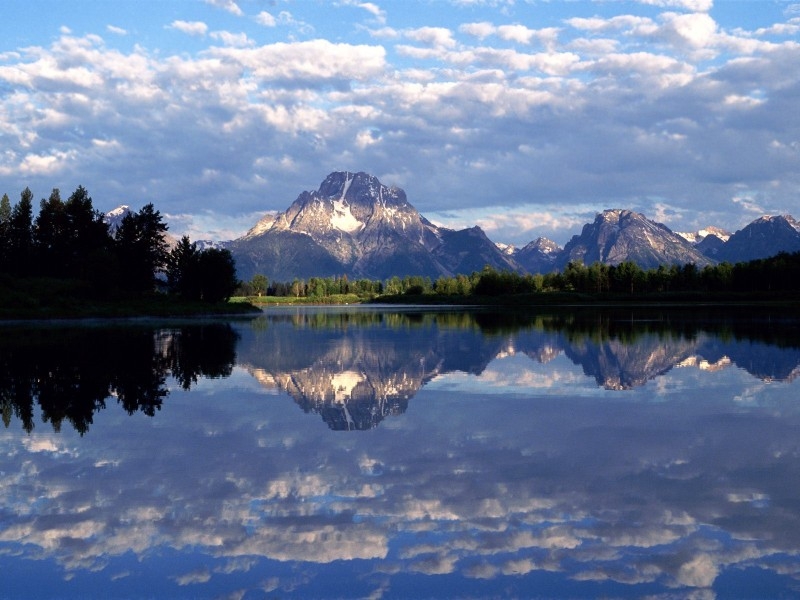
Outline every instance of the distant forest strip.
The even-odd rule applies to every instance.
[[[290,282],[269,282],[265,276],[257,275],[249,282],[242,283],[236,293],[243,296],[266,296],[315,302],[336,296],[350,296],[353,300],[394,299],[428,297],[466,300],[483,298],[499,300],[503,297],[570,293],[592,297],[641,298],[687,294],[701,294],[716,297],[723,295],[769,295],[792,294],[800,292],[800,253],[781,253],[773,257],[734,264],[725,262],[699,269],[693,264],[665,266],[647,270],[630,261],[616,265],[607,265],[597,262],[587,266],[577,262],[569,263],[564,271],[545,274],[522,274],[485,267],[482,271],[468,275],[442,276],[435,280],[419,276],[393,277],[385,281],[364,279],[350,280],[345,276],[339,277],[296,279]]]
[[[148,204],[139,211],[127,213],[113,232],[103,214],[93,208],[92,200],[85,188],[79,186],[66,201],[62,200],[58,189],[53,189],[49,197],[41,200],[38,215],[34,217],[33,194],[27,187],[13,207],[7,193],[0,201],[0,316],[47,316],[80,315],[97,310],[104,304],[115,303],[117,311],[125,301],[134,311],[149,310],[141,301],[144,296],[157,297],[161,306],[170,298],[183,303],[190,313],[189,302],[218,304],[229,299],[238,284],[234,261],[229,250],[214,249],[200,250],[186,236],[171,249],[166,236],[168,227],[152,204]]]

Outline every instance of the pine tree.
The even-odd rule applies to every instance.
[[[155,287],[158,273],[161,273],[167,261],[167,245],[165,237],[168,226],[162,222],[161,214],[149,203],[137,213],[130,213],[124,217],[116,233],[115,242],[120,267],[124,275],[121,284],[123,288],[132,291],[152,291]]]

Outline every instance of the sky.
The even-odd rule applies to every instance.
[[[543,235],[563,245],[605,208],[630,208],[677,231],[694,231],[713,224],[734,232],[764,214],[800,214],[800,2],[767,0],[572,0],[329,0],[3,0],[0,22],[0,191],[16,202],[26,185],[39,200],[58,187],[63,198],[83,184],[100,212],[125,204],[136,210],[152,201],[176,235],[225,241],[242,235],[264,214],[286,210],[301,192],[315,190],[331,171],[364,171],[405,190],[409,202],[433,223],[457,229],[479,225],[493,241],[521,245]]]

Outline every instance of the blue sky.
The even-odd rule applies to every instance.
[[[58,186],[64,195],[83,184],[103,212],[125,203],[136,209],[150,201],[167,217],[172,233],[226,240],[242,234],[265,213],[285,210],[302,191],[315,189],[331,170],[365,171],[405,190],[410,202],[433,222],[455,228],[480,225],[494,241],[520,245],[543,235],[563,244],[604,208],[632,208],[681,232],[716,224],[734,232],[762,214],[800,213],[800,2],[673,0],[610,1],[462,0],[445,1],[121,0],[5,0],[0,25],[0,190],[15,200],[27,185],[39,199]]]

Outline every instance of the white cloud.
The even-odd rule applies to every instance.
[[[211,580],[211,573],[206,569],[202,569],[200,570],[194,571],[178,576],[174,577],[174,579],[178,585],[183,586],[206,583]]]
[[[681,565],[676,578],[679,583],[685,586],[703,588],[710,588],[719,574],[719,568],[714,562],[713,558],[706,554],[701,554],[692,559],[692,560]]]
[[[691,48],[696,49],[705,48],[712,45],[717,31],[717,24],[708,14],[702,13],[683,14],[665,13],[662,17],[665,22],[664,28],[669,34],[673,34],[673,39],[678,39],[688,44]]]
[[[238,5],[234,0],[203,0],[208,4],[216,7],[226,11],[234,15],[238,16],[242,16],[244,13]]]
[[[567,19],[565,22],[574,28],[582,30],[595,31],[599,31],[618,30],[630,32],[651,32],[655,30],[656,25],[651,19],[644,17],[629,15],[620,15],[611,18],[589,17],[576,17]]]
[[[261,11],[256,17],[256,22],[263,26],[270,27],[275,27],[277,23],[275,17],[266,11]]]
[[[356,46],[345,44],[334,44],[324,40],[292,43],[278,43],[250,49],[222,48],[209,50],[210,55],[233,61],[250,70],[256,78],[266,80],[328,80],[332,79],[353,80],[367,79],[381,73],[385,67],[385,52],[383,48],[375,46]]]
[[[496,28],[492,23],[486,22],[480,22],[478,23],[473,23],[463,24],[459,27],[459,31],[478,38],[483,39],[495,34]]]
[[[193,36],[203,36],[208,32],[208,27],[205,23],[197,21],[192,21],[192,22],[180,20],[175,20],[170,24],[169,28],[174,29]]]
[[[125,29],[117,26],[111,25],[107,25],[106,29],[111,33],[115,34],[116,35],[124,36],[128,34],[128,31]]]
[[[77,155],[77,151],[74,150],[70,151],[54,151],[48,154],[26,154],[18,166],[20,172],[26,175],[46,175],[51,176],[56,174],[67,168],[69,162],[73,161]]]
[[[387,13],[376,4],[372,2],[363,2],[359,0],[343,0],[343,5],[354,6],[360,8],[366,11],[374,17],[375,21],[381,24],[386,23]]]
[[[503,25],[498,27],[497,28],[497,35],[502,39],[509,41],[514,41],[523,44],[530,44],[532,38],[536,35],[536,31],[528,28],[522,25]]]
[[[707,12],[711,10],[713,6],[713,0],[636,0],[643,4],[666,8],[678,8],[693,12]]]
[[[245,33],[233,33],[225,31],[215,31],[210,34],[211,38],[220,41],[227,46],[244,48],[247,47],[254,46],[256,43],[249,39]]]
[[[434,48],[453,48],[456,44],[452,33],[449,29],[438,27],[422,27],[417,29],[407,30],[403,33],[407,38],[430,46]]]

